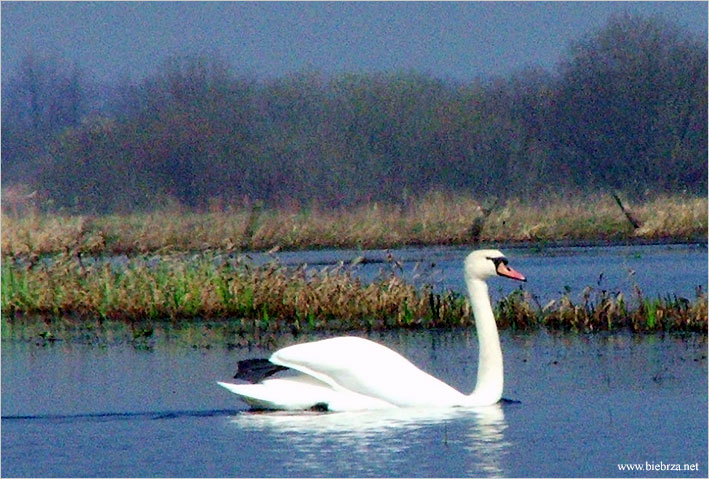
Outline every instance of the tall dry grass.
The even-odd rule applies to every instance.
[[[705,240],[707,235],[707,199],[679,195],[658,197],[644,202],[630,202],[626,205],[641,222],[640,228],[633,228],[610,195],[580,196],[557,196],[533,202],[511,200],[499,205],[487,206],[468,196],[432,193],[420,199],[401,204],[371,203],[346,209],[330,210],[316,207],[302,208],[264,209],[251,205],[201,213],[190,212],[178,207],[157,212],[91,217],[39,213],[36,209],[17,214],[5,210],[2,216],[2,255],[38,255],[73,251],[89,254],[107,254],[214,250],[231,251],[333,247],[388,248],[406,245],[468,244],[478,242],[532,242],[617,240]]]

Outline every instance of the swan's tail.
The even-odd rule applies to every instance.
[[[268,377],[280,371],[287,370],[287,367],[282,366],[271,363],[269,359],[262,358],[256,359],[247,359],[238,362],[238,368],[234,378],[243,380],[252,383],[259,383]]]

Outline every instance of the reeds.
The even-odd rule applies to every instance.
[[[2,312],[5,325],[21,324],[25,319],[41,319],[46,326],[40,333],[51,339],[62,334],[53,325],[71,323],[85,328],[104,328],[107,323],[120,322],[130,325],[134,340],[149,337],[157,324],[216,324],[230,336],[229,341],[248,344],[269,336],[323,331],[382,330],[397,328],[471,327],[474,323],[466,297],[454,292],[435,293],[430,287],[415,288],[391,272],[385,272],[374,282],[365,284],[353,275],[349,267],[341,266],[317,270],[304,267],[287,268],[274,262],[255,268],[239,258],[227,261],[211,256],[200,255],[188,260],[162,259],[151,262],[131,262],[122,267],[98,262],[88,265],[71,255],[62,255],[52,260],[33,263],[7,260],[2,263]],[[499,300],[495,307],[499,328],[525,330],[539,328],[580,331],[630,330],[636,332],[681,331],[707,332],[707,296],[700,289],[693,300],[675,297],[648,299],[638,292],[629,300],[622,295],[588,288],[576,303],[568,294],[541,307],[528,292],[519,290]]]
[[[38,256],[74,250],[84,254],[134,254],[216,250],[228,252],[281,249],[336,248],[390,248],[408,245],[468,244],[478,242],[530,242],[636,240],[705,240],[707,235],[707,199],[682,196],[666,196],[628,206],[641,223],[639,228],[632,227],[609,194],[590,197],[554,197],[535,202],[508,201],[501,205],[485,206],[472,197],[432,192],[420,199],[398,204],[373,203],[346,209],[331,210],[314,207],[302,208],[264,209],[251,204],[201,213],[189,212],[176,207],[170,210],[139,214],[113,215],[97,217],[51,215],[29,210],[20,217],[11,212],[2,216],[2,255]]]
[[[161,259],[155,264],[130,264],[124,267],[113,267],[107,263],[84,266],[68,256],[62,256],[50,264],[46,262],[30,267],[6,260],[2,266],[2,313],[7,316],[39,315],[47,318],[72,315],[92,320],[114,320],[131,321],[145,318],[155,320],[208,319],[220,318],[241,321],[247,327],[282,328],[298,331],[302,329],[344,329],[404,327],[453,325],[460,320],[462,325],[468,324],[467,305],[463,298],[452,293],[434,295],[428,287],[420,291],[393,274],[369,284],[364,284],[343,266],[311,271],[303,267],[289,269],[274,263],[256,268],[238,260],[219,264],[213,259],[198,258],[186,261],[175,259]]]

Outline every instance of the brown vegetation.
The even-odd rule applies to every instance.
[[[40,213],[35,209],[20,215],[5,211],[2,218],[2,252],[4,256],[31,256],[72,251],[83,254],[127,254],[217,250],[230,252],[249,250],[328,248],[389,248],[407,245],[441,245],[450,244],[575,241],[580,242],[633,240],[650,241],[671,239],[675,241],[704,240],[707,234],[707,199],[683,196],[664,196],[643,202],[634,202],[627,205],[641,222],[640,228],[634,229],[610,196],[576,197],[555,197],[535,202],[510,201],[492,208],[486,217],[481,203],[471,197],[438,193],[432,193],[421,199],[401,204],[372,203],[347,209],[294,208],[264,209],[247,206],[196,213],[178,208],[150,213],[100,216],[66,216]]]

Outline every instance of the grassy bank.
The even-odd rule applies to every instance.
[[[135,338],[149,337],[157,324],[217,324],[235,344],[251,344],[269,336],[320,331],[381,330],[404,328],[470,327],[474,324],[468,303],[464,296],[453,292],[437,293],[427,287],[417,288],[388,273],[369,285],[362,283],[344,266],[314,270],[286,268],[277,264],[255,267],[237,261],[216,266],[213,259],[163,260],[154,265],[130,264],[124,268],[111,268],[108,264],[85,266],[69,255],[62,255],[51,263],[41,262],[32,266],[7,259],[2,265],[2,303],[3,327],[41,319],[45,327],[36,334],[51,338],[59,336],[67,321],[75,326],[96,330],[111,322],[119,322],[131,326]],[[543,306],[527,293],[519,290],[497,302],[495,307],[499,328],[523,330],[540,328],[585,332],[590,331],[629,330],[635,332],[680,331],[707,333],[707,295],[699,290],[695,298],[646,298],[638,291],[631,297],[588,288],[577,301],[567,294]]]
[[[323,248],[387,248],[410,245],[578,241],[609,241],[706,240],[708,199],[682,196],[665,196],[639,203],[629,202],[625,205],[640,225],[634,227],[609,194],[586,197],[555,197],[532,203],[508,201],[503,204],[485,205],[470,197],[439,194],[431,194],[421,199],[400,204],[372,204],[334,211],[315,208],[299,208],[265,209],[252,205],[235,208],[221,208],[199,214],[177,208],[151,213],[94,217],[41,214],[31,208],[24,208],[21,212],[5,211],[2,218],[2,256],[21,255],[32,256],[70,251],[91,254],[132,254],[156,252],[220,250],[227,251]]]

